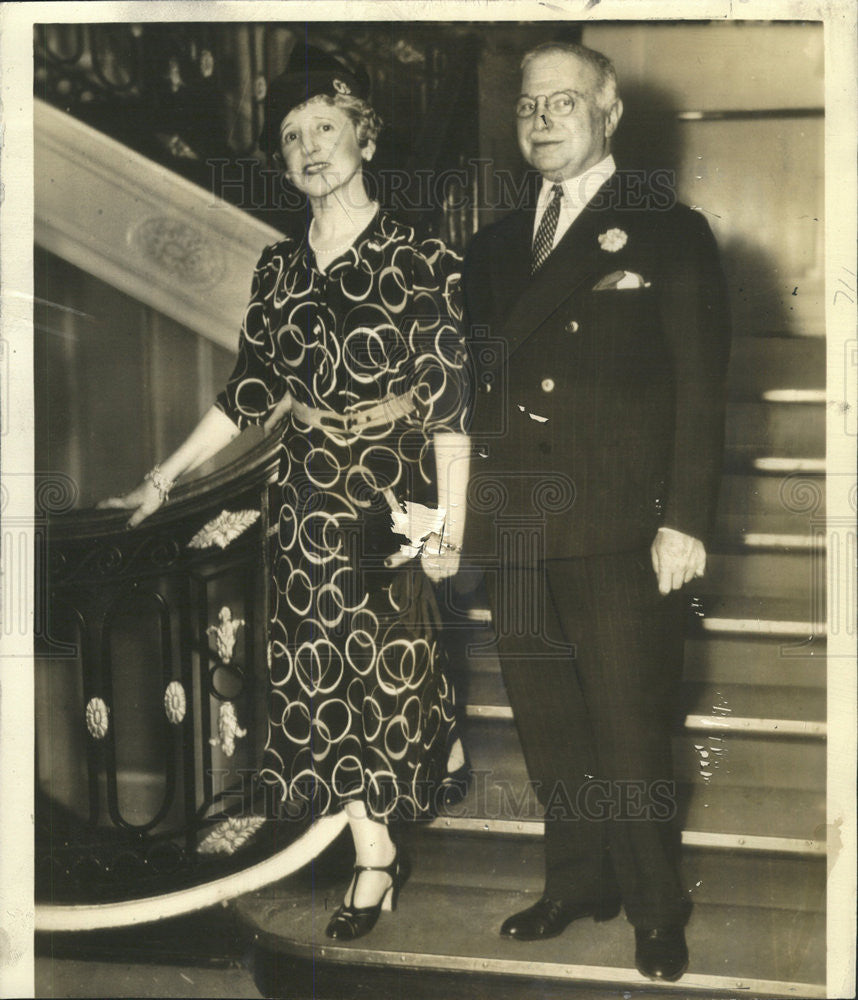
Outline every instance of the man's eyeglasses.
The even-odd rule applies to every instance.
[[[575,107],[576,101],[574,96],[570,93],[561,91],[554,93],[549,96],[539,95],[534,98],[521,96],[516,104],[515,111],[518,118],[526,119],[532,116],[536,111],[540,97],[545,99],[545,107],[550,114],[557,117],[563,117],[571,114]]]

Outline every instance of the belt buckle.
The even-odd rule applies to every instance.
[[[324,411],[318,411],[318,415],[315,419],[318,427],[323,430],[334,431],[339,430],[341,425],[337,419],[335,419],[337,415]]]

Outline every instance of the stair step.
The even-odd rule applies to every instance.
[[[704,634],[708,637],[735,637],[751,643],[748,648],[758,649],[756,642],[764,639],[773,644],[765,662],[770,663],[775,650],[783,659],[825,656],[826,602],[821,591],[813,590],[804,597],[773,596],[754,594],[743,595],[710,593],[705,577],[697,583],[696,612],[692,615],[686,640],[686,647]],[[473,627],[460,630],[457,639],[459,657],[467,655],[473,672],[498,671],[497,653],[494,648],[488,608],[474,608],[482,620],[473,622]],[[712,647],[718,655],[726,655],[727,645]]]
[[[684,848],[681,867],[683,882],[690,890],[693,902],[741,906],[754,906],[824,913],[826,906],[826,860],[824,855],[801,856],[690,848]]]
[[[725,449],[733,456],[772,456],[824,458],[825,452],[826,408],[822,403],[800,405],[780,402],[733,402],[728,403],[725,427],[726,432]]]
[[[723,683],[687,683],[683,688],[681,700],[683,717],[687,726],[692,725],[688,718],[703,719],[710,716],[717,721],[726,716],[767,721],[772,724],[773,732],[792,735],[825,736],[826,694],[824,689],[778,685],[731,684]],[[777,725],[790,722],[797,725],[777,729]]]
[[[752,636],[773,636],[792,637],[812,642],[826,634],[825,602],[822,594],[812,593],[803,599],[761,596],[705,595],[701,598],[702,613],[698,619],[699,627],[704,631],[725,634]]]
[[[740,461],[739,464],[754,471],[770,474],[787,475],[806,474],[810,476],[817,476],[824,475],[826,468],[825,458],[819,457],[795,456],[785,456],[776,454],[752,457],[748,466],[748,460]],[[730,464],[728,455],[728,465]]]
[[[682,840],[684,846],[782,855],[825,856],[825,797],[821,792],[775,788],[709,787],[702,793],[699,788],[680,784],[677,788],[677,800],[683,827]],[[531,789],[521,785],[515,786],[503,778],[503,789],[487,784],[481,773],[476,773],[468,798],[428,823],[427,830],[445,834],[456,831],[486,835],[501,834],[520,837],[541,837],[543,832],[542,811]]]
[[[404,890],[395,919],[384,913],[370,937],[351,942],[333,942],[324,935],[327,922],[342,896],[344,883],[301,885],[290,879],[235,901],[237,914],[255,934],[258,946],[331,963],[489,974],[521,978],[537,989],[540,980],[653,986],[634,970],[634,938],[630,927],[622,918],[599,924],[591,920],[576,921],[559,938],[528,945],[502,939],[496,931],[506,916],[535,902],[537,894],[507,889],[480,889],[466,886],[422,884],[414,891]],[[687,930],[692,965],[677,987],[680,992],[738,990],[753,995],[825,996],[825,920],[820,912],[703,904],[695,906]]]
[[[812,790],[824,787],[826,771],[826,749],[825,740],[807,736],[784,725],[780,736],[775,730],[745,734],[740,729],[726,730],[703,723],[696,731],[687,732],[673,739],[674,770],[677,780],[704,785],[727,785]]]
[[[748,552],[727,554],[714,551],[708,554],[705,576],[699,581],[694,581],[688,587],[705,589],[707,594],[756,595],[776,597],[798,598],[805,594],[814,586],[825,580],[825,554],[809,550],[792,551]]]
[[[799,911],[824,911],[826,867],[824,855],[796,855],[683,847],[681,867],[683,884],[695,904],[706,903],[787,908]],[[542,842],[538,837],[477,835],[448,829],[444,836],[417,827],[409,832],[408,845],[413,864],[410,882],[458,885],[464,887],[503,889],[538,892],[543,887],[544,855]]]
[[[766,635],[721,634],[703,631],[685,640],[684,677],[690,683],[773,685],[789,688],[824,688],[826,683],[826,643],[824,638],[817,638],[811,643],[795,638]],[[466,686],[460,699],[467,705],[498,705],[507,703],[496,654],[472,655],[467,664]],[[488,675],[490,679],[483,681],[481,675]]]
[[[721,479],[717,510],[718,521],[725,519],[741,528],[742,533],[757,532],[810,535],[824,528],[826,489],[825,478],[805,475],[781,476],[752,473],[741,474],[727,473]]]
[[[678,796],[685,809],[683,816],[683,843],[693,846],[715,846],[752,851],[765,851],[804,855],[824,855],[826,834],[825,797],[822,784],[811,790],[799,790],[788,787],[747,787],[710,784],[706,786],[679,786]]]
[[[688,682],[735,684],[749,683],[754,685],[817,688],[823,698],[826,682],[826,644],[824,639],[817,639],[814,643],[797,645],[796,640],[765,636],[719,635],[713,632],[685,639],[684,676]]]
[[[747,527],[748,519],[744,517],[727,517],[718,517],[716,525],[715,542],[713,548],[723,552],[736,551],[744,553],[767,551],[787,552],[810,551],[818,553],[825,551],[826,543],[824,532],[815,529],[812,533],[793,533],[786,531],[766,531],[754,530]]]
[[[755,659],[749,663],[748,652],[763,653],[768,679],[758,682],[800,685],[809,659],[824,657],[827,605],[825,594],[826,560],[822,550],[801,549],[792,551],[710,552],[705,576],[691,585],[696,600],[695,627],[690,628],[686,644],[686,661],[697,674],[724,666],[728,671],[725,681],[733,675],[723,659],[738,656],[742,663],[761,673]],[[454,666],[467,660],[472,673],[498,671],[497,655],[493,647],[489,609],[477,603],[467,611],[471,620],[450,630],[448,643]],[[725,641],[706,650],[699,643],[701,631],[712,636],[737,637],[751,643],[745,648]],[[811,671],[812,683],[819,683],[819,670]],[[777,672],[782,666],[785,672],[783,679]],[[767,647],[757,641],[769,640]]]
[[[704,728],[709,717],[715,727],[736,719],[759,720],[758,731],[782,735],[801,735],[820,737],[825,736],[826,694],[825,689],[802,686],[715,683],[692,681],[684,685],[681,700],[681,717],[686,728]],[[471,675],[468,689],[466,710],[469,717],[503,719],[512,715],[502,678],[499,671],[492,673],[485,671]]]
[[[825,404],[827,400],[827,393],[824,388],[814,389],[805,389],[795,388],[779,389],[775,388],[764,391],[760,398],[765,402],[800,404]]]
[[[731,394],[749,397],[758,396],[767,391],[787,388],[806,389],[823,389],[826,384],[826,344],[824,338],[760,337],[735,337],[732,346],[728,377]]]
[[[734,710],[732,714],[735,718],[770,720],[775,724],[788,720],[798,720],[820,723],[825,719],[826,639],[818,633],[810,641],[804,628],[797,627],[795,621],[748,617],[745,606],[741,618],[717,617],[739,612],[728,604],[707,599],[705,606],[711,618],[703,622],[712,625],[686,637],[683,674],[686,684],[708,685],[716,689],[731,687],[727,702]],[[510,714],[497,656],[491,646],[469,654],[469,642],[488,643],[491,637],[491,628],[481,627],[462,634],[458,655],[452,657],[453,676],[459,702],[470,716],[507,719]],[[754,608],[775,615],[796,613],[791,604],[771,606],[767,605]],[[772,731],[784,735],[791,729],[798,735],[822,735],[824,730],[818,726],[815,731],[785,727],[779,730],[769,726]],[[741,692],[747,685],[754,689],[747,698]],[[787,703],[797,707],[787,710]]]
[[[825,798],[819,791],[825,787],[825,742],[779,737],[759,738],[733,733],[688,733],[674,738],[673,749],[678,784],[688,786],[677,793],[689,813],[682,827],[702,833],[778,837],[800,841],[817,840],[824,835],[824,808],[820,814],[817,803]],[[476,829],[483,820],[530,821],[542,818],[512,721],[468,719],[465,735],[474,777],[466,800],[446,813],[447,818],[474,821]]]
[[[484,708],[491,707],[508,707],[509,703],[497,660],[494,660],[497,669],[476,671],[471,673],[468,686],[467,707],[468,714],[475,715],[481,715]]]

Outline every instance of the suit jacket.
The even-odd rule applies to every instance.
[[[518,526],[549,557],[569,557],[648,547],[661,523],[705,540],[716,501],[723,441],[725,379],[730,337],[726,290],[715,243],[705,217],[684,205],[630,196],[622,174],[617,172],[596,194],[534,277],[529,276],[533,209],[516,211],[476,235],[467,253],[464,271],[465,301],[478,387],[471,431],[475,445],[465,545],[477,560],[498,555],[498,525]],[[596,285],[624,272],[636,287],[595,290]]]

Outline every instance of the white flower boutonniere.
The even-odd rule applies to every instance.
[[[628,236],[626,232],[618,228],[612,228],[598,236],[598,241],[602,250],[609,252],[616,252],[626,245],[628,241]]]

